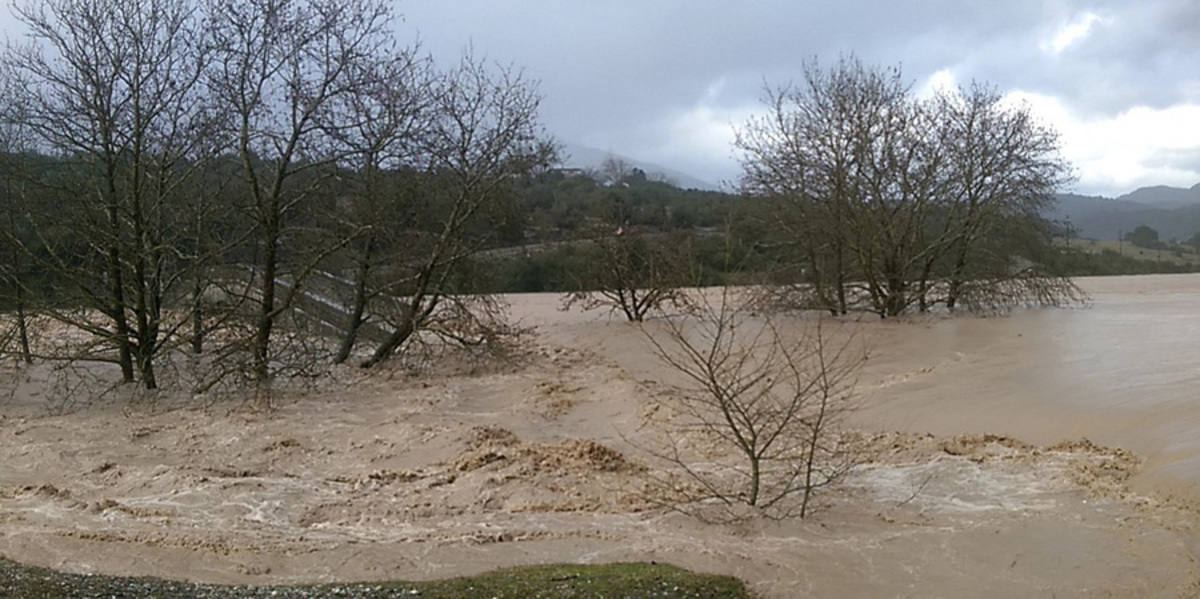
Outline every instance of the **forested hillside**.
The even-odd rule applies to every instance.
[[[1052,216],[1056,219],[1069,222],[1074,228],[1074,236],[1103,241],[1115,241],[1140,226],[1147,226],[1157,230],[1164,241],[1174,240],[1185,241],[1200,233],[1200,184],[1188,189],[1159,186],[1139,189],[1114,199],[1068,194],[1058,194],[1059,202]]]

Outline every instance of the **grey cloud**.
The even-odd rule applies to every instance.
[[[1114,0],[1019,0],[1008,2],[941,0],[914,2],[760,0],[755,2],[608,0],[604,2],[445,0],[410,0],[398,6],[408,19],[401,29],[409,34],[419,31],[434,55],[454,57],[468,41],[497,60],[525,65],[527,74],[542,81],[545,120],[553,132],[571,141],[612,146],[607,148],[637,157],[663,145],[664,120],[703,101],[715,109],[734,109],[757,103],[764,80],[776,85],[801,78],[803,61],[816,57],[827,63],[848,52],[878,65],[902,65],[906,76],[918,83],[942,68],[950,68],[961,81],[984,80],[1003,89],[1018,89],[1053,96],[1084,117],[1112,116],[1138,104],[1157,108],[1184,101],[1197,102],[1200,79],[1193,62],[1200,53],[1200,11],[1193,0],[1149,0],[1137,4]],[[1107,19],[1056,57],[1043,49],[1061,27],[1091,11]],[[693,164],[711,170],[725,157]],[[718,80],[725,85],[715,96],[704,96]]]
[[[1084,119],[1111,116],[1141,105],[1159,108],[1183,102],[1200,103],[1200,7],[1195,0],[1011,0],[919,0],[899,3],[874,0],[758,0],[733,4],[725,0],[608,0],[583,2],[563,0],[399,0],[395,6],[404,19],[396,25],[402,40],[422,39],[424,47],[442,62],[455,60],[466,45],[498,61],[523,67],[527,76],[541,81],[544,122],[560,138],[638,157],[668,145],[666,120],[699,104],[732,114],[758,104],[764,81],[777,85],[801,78],[803,61],[817,57],[827,64],[848,52],[879,65],[902,65],[906,77],[918,84],[940,69],[951,69],[961,82],[986,81],[1004,90],[1019,89],[1056,97],[1074,113]],[[1108,19],[1057,57],[1042,49],[1060,27],[1091,11]],[[736,167],[726,154],[667,166],[708,170],[693,174],[708,179],[728,178]],[[4,13],[0,23],[13,37],[13,19]],[[715,94],[709,92],[717,81],[724,84]]]
[[[981,71],[1004,87],[1020,87],[1060,97],[1070,105],[1092,116],[1112,116],[1135,104],[1159,108],[1196,98],[1189,93],[1200,75],[1193,67],[1200,37],[1196,31],[1199,21],[1192,2],[1148,2],[1144,3],[1115,3],[1094,8],[1106,21],[1095,24],[1091,34],[1055,57],[1024,54],[1022,62],[999,61],[999,48],[977,55]]]
[[[1163,149],[1153,152],[1148,158],[1151,163],[1164,168],[1188,172],[1200,172],[1200,147],[1185,149]]]

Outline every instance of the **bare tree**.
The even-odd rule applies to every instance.
[[[343,235],[353,239],[343,251],[350,273],[351,295],[347,302],[344,329],[334,362],[341,364],[350,357],[363,325],[369,321],[369,306],[382,295],[399,291],[378,275],[396,260],[412,259],[398,247],[404,246],[403,233],[415,227],[412,211],[404,208],[413,205],[414,173],[427,171],[430,160],[425,144],[434,120],[433,99],[427,91],[437,82],[430,59],[419,57],[417,48],[402,51],[373,63],[359,65],[360,92],[337,99],[344,106],[333,112],[347,115],[346,122],[329,123],[329,134],[346,148],[344,176],[350,190],[338,203],[330,219],[344,228]]]
[[[656,488],[673,507],[701,513],[708,503],[722,509],[718,517],[739,517],[738,506],[749,506],[768,518],[804,517],[811,512],[816,494],[841,480],[858,459],[839,433],[844,417],[854,409],[853,389],[857,371],[867,356],[853,338],[838,340],[824,329],[821,320],[805,322],[801,332],[788,331],[782,322],[750,313],[729,289],[723,289],[717,299],[702,299],[696,312],[646,325],[643,330],[661,361],[685,379],[663,406],[675,415],[665,422],[666,442],[651,451],[671,469]],[[682,473],[683,483],[670,477],[672,473]]]
[[[620,313],[630,322],[642,322],[651,314],[668,306],[687,311],[691,306],[685,287],[696,284],[696,277],[691,276],[692,266],[689,262],[688,241],[684,236],[644,233],[619,227],[613,230],[601,226],[588,242],[587,250],[592,254],[585,268],[575,274],[577,290],[566,294],[563,303],[564,310],[579,305],[584,311],[601,308]]]
[[[601,163],[593,178],[602,185],[607,186],[619,185],[625,181],[634,171],[634,167],[624,160],[609,154]]]
[[[20,215],[20,190],[24,182],[23,177],[26,172],[24,161],[27,142],[24,126],[12,119],[5,119],[0,125],[0,177],[3,181],[0,194],[0,245],[4,258],[0,265],[0,310],[12,310],[13,322],[9,328],[0,333],[0,358],[13,354],[12,348],[15,343],[19,360],[29,365],[34,360],[30,342],[31,300],[29,287],[31,262],[24,257],[25,247],[31,242],[28,234],[23,235],[18,223],[23,220]]]
[[[252,378],[260,384],[271,379],[272,341],[277,322],[289,311],[319,259],[347,240],[340,240],[315,252],[305,252],[293,232],[291,221],[319,189],[317,183],[330,173],[339,155],[327,136],[337,99],[360,92],[359,65],[385,55],[390,45],[388,3],[378,0],[210,0],[206,5],[208,34],[214,57],[208,80],[216,100],[230,112],[229,127],[241,168],[241,179],[248,199],[247,214],[252,224],[256,259],[251,271],[258,288],[253,292],[253,337],[249,340]],[[285,280],[288,294],[281,298],[276,295]],[[306,255],[303,261],[287,258]]]
[[[742,154],[742,189],[748,195],[773,198],[776,208],[776,224],[785,236],[780,242],[793,260],[803,263],[801,281],[811,292],[805,307],[825,309],[837,315],[849,310],[848,286],[852,278],[852,230],[845,225],[860,197],[857,156],[863,133],[853,119],[855,91],[862,88],[862,100],[879,107],[888,104],[904,91],[896,72],[866,72],[858,62],[845,62],[828,72],[812,61],[806,65],[804,84],[767,89],[764,103],[770,108],[765,116],[751,119],[737,131],[735,146]]]
[[[1075,294],[1069,282],[1042,267],[1026,268],[1050,242],[1049,236],[1024,234],[1042,229],[1055,188],[1069,180],[1069,169],[1059,156],[1057,136],[1034,122],[1026,109],[1004,107],[997,93],[978,87],[925,102],[913,98],[898,69],[872,68],[851,57],[826,70],[815,63],[806,64],[804,84],[767,91],[768,116],[751,120],[738,132],[737,145],[743,155],[743,186],[748,193],[772,200],[778,208],[779,247],[796,249],[786,258],[800,263],[802,305],[843,313],[850,308],[872,311],[883,317],[897,316],[916,306],[923,311],[939,301],[952,309],[969,285],[976,300],[995,290],[993,301],[974,301],[971,306],[1069,301]],[[1001,231],[1013,232],[1022,243],[988,244]],[[1016,289],[1039,290],[1027,295],[1013,294]],[[1009,285],[1013,278],[1022,278],[1022,286]]]
[[[1054,192],[1072,179],[1070,166],[1061,158],[1059,137],[1055,131],[1038,123],[1027,106],[1006,104],[998,90],[977,83],[967,88],[940,92],[933,102],[938,117],[940,142],[950,162],[949,167],[954,174],[946,191],[949,215],[947,219],[953,235],[947,249],[950,262],[944,303],[953,310],[967,294],[988,305],[989,288],[996,291],[995,296],[1035,303],[1056,303],[1081,294],[1069,280],[1034,268],[1015,267],[1010,261],[996,259],[996,246],[989,242],[1010,233],[1050,237],[1050,227],[1041,216],[1054,205]],[[1012,295],[1013,289],[1026,288],[1030,293]],[[1026,226],[1013,228],[1014,222]]]
[[[4,56],[5,69],[16,81],[8,115],[32,136],[31,150],[51,153],[60,160],[53,171],[29,175],[36,185],[25,185],[25,215],[37,221],[28,223],[37,235],[36,248],[22,242],[24,254],[75,287],[50,313],[56,319],[95,338],[96,342],[72,358],[116,362],[126,383],[137,380],[149,390],[158,386],[154,364],[180,324],[164,309],[166,299],[189,266],[174,253],[181,186],[198,166],[197,153],[206,138],[208,115],[199,90],[206,58],[192,4],[184,0],[158,0],[136,3],[114,1],[52,0],[16,4],[15,15],[29,28],[33,39],[28,45],[10,47]],[[73,207],[69,212],[48,202],[62,202]],[[108,322],[92,318],[98,311]]]
[[[479,225],[479,216],[509,195],[512,181],[555,162],[558,148],[544,133],[536,117],[540,99],[535,87],[513,68],[493,68],[467,52],[457,67],[442,76],[431,88],[433,120],[421,142],[429,164],[415,179],[424,205],[417,207],[427,225],[409,229],[400,255],[407,258],[394,275],[396,300],[387,323],[390,331],[362,366],[371,368],[395,355],[415,334],[436,318],[448,298],[456,294],[455,282],[461,266],[482,247],[489,235],[471,231]]]

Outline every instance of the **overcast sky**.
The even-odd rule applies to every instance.
[[[493,60],[522,66],[529,77],[540,81],[545,126],[559,139],[667,166],[715,183],[735,180],[740,170],[731,147],[733,129],[758,109],[764,82],[776,85],[800,79],[802,62],[815,57],[827,65],[849,52],[872,64],[901,67],[916,90],[983,80],[1024,101],[1063,135],[1064,154],[1077,168],[1076,192],[1116,196],[1141,186],[1161,184],[1188,187],[1200,182],[1200,4],[1195,0],[1090,1],[1078,0],[914,0],[910,1],[792,0],[568,0],[403,0],[396,5],[404,20],[397,25],[404,40],[420,37],[424,47],[441,61],[456,60],[467,43]]]
[[[489,0],[397,0],[397,31],[404,44],[420,39],[424,49],[446,64],[456,61],[467,45],[493,60],[522,67],[527,77],[540,81],[543,120],[548,130],[561,141],[612,152],[678,170],[714,184],[736,181],[740,169],[731,146],[733,130],[759,109],[764,84],[778,86],[801,78],[802,63],[815,58],[827,65],[852,52],[869,64],[900,67],[918,92],[936,86],[987,82],[1024,102],[1062,134],[1064,154],[1075,166],[1079,178],[1072,191],[1113,197],[1146,185],[1192,186],[1200,182],[1200,0],[875,0]],[[10,14],[1,14],[0,25],[11,37],[21,35]]]

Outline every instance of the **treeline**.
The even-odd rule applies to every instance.
[[[737,198],[722,192],[679,189],[668,182],[650,179],[642,170],[628,166],[618,159],[608,159],[598,170],[581,173],[573,171],[553,170],[530,180],[523,186],[520,195],[528,228],[527,237],[532,242],[550,242],[574,239],[598,226],[636,230],[641,229],[660,231],[723,229]]]
[[[1074,246],[1064,247],[1053,258],[1052,264],[1055,269],[1070,276],[1101,276],[1155,274],[1175,274],[1200,272],[1200,261],[1189,261],[1160,258],[1153,254],[1139,257],[1110,248],[1101,248],[1096,252]]]

